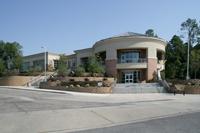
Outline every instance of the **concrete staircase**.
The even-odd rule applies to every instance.
[[[41,75],[40,75],[33,78],[32,80],[25,84],[25,86],[30,86],[38,88],[40,84],[40,82],[43,82],[49,79],[51,75],[55,75],[58,73],[56,72],[47,72],[47,74],[45,77],[43,72]]]
[[[164,93],[167,91],[158,83],[130,83],[128,84],[116,84],[115,88],[114,86],[113,89],[113,93]]]
[[[39,87],[40,82],[44,82],[47,78],[48,80],[48,76],[44,77],[46,76],[40,76],[36,77],[28,83],[29,85],[30,86],[35,87]]]

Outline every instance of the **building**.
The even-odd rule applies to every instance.
[[[24,72],[28,71],[32,69],[39,70],[44,70],[44,66],[45,52],[42,52],[44,53],[40,53],[26,56],[23,57],[23,61],[22,70]],[[46,65],[47,70],[53,69],[57,69],[58,63],[58,61],[60,57],[60,55],[58,54],[46,52]]]
[[[75,70],[77,65],[75,64],[77,64],[76,61],[76,54],[73,54],[65,56],[67,57],[67,63],[66,61],[67,68],[71,70]]]
[[[85,63],[88,59],[88,57],[98,54],[102,59],[106,69],[106,73],[108,76],[112,76],[117,78],[117,82],[122,83],[132,83],[145,82],[153,79],[159,70],[159,72],[164,69],[164,64],[161,62],[164,62],[164,58],[166,43],[166,41],[160,38],[154,37],[149,37],[145,35],[131,32],[128,32],[123,34],[116,36],[104,39],[97,42],[90,48],[73,51],[76,53],[72,55],[74,56],[69,56],[69,60],[72,61],[71,63],[77,66]]]

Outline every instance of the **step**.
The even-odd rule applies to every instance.
[[[164,87],[161,86],[157,83],[138,83],[134,84],[132,83],[130,84],[116,84],[116,85],[113,89],[113,93],[164,93],[166,92],[164,88]]]

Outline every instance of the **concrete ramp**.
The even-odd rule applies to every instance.
[[[165,87],[160,86],[159,83],[130,83],[128,84],[116,84],[116,85],[113,89],[113,93],[164,93],[167,91],[163,88]]]

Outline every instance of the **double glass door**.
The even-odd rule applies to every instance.
[[[129,72],[125,73],[125,83],[138,83],[140,80],[140,71],[132,71],[134,72]]]

